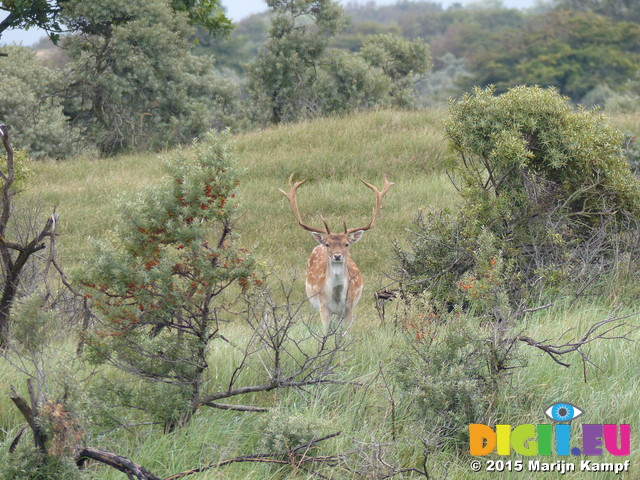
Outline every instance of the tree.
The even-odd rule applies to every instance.
[[[342,28],[344,21],[343,9],[336,0],[268,0],[267,4],[274,10],[268,42],[259,53],[258,57],[248,70],[250,88],[257,102],[267,111],[266,116],[270,122],[276,123],[303,118],[318,110],[312,89],[317,77],[317,69],[326,50],[329,38]]]
[[[200,26],[207,30],[211,34],[215,36],[226,36],[233,28],[231,20],[225,16],[220,0],[171,0],[171,6],[177,12],[187,12],[190,24]]]
[[[640,23],[640,14],[634,1],[632,0],[555,0],[551,3],[555,8],[563,10],[582,11],[593,12],[613,19],[617,21]]]
[[[67,6],[67,0],[33,0],[29,1],[17,0],[5,0],[0,3],[0,9],[9,13],[0,23],[0,39],[3,31],[8,29],[37,27],[46,31],[55,44],[59,38],[59,34],[63,32],[64,23],[61,19],[61,14]],[[225,15],[219,0],[171,0],[171,7],[177,12],[184,12],[188,13],[190,24],[199,25],[216,35],[223,35],[229,32],[232,28],[231,22]]]
[[[103,247],[85,281],[94,304],[99,325],[87,338],[86,345],[94,362],[108,363],[145,382],[141,392],[130,391],[131,381],[115,387],[111,382],[100,391],[101,402],[114,418],[117,412],[108,402],[148,412],[154,422],[162,422],[167,430],[172,430],[187,422],[201,407],[259,412],[267,410],[262,406],[220,403],[226,399],[283,388],[305,387],[329,381],[337,355],[346,346],[337,328],[317,332],[315,328],[305,328],[304,333],[293,335],[293,329],[300,323],[299,306],[289,302],[280,307],[266,290],[250,292],[262,282],[254,272],[254,262],[248,252],[237,245],[233,234],[238,176],[226,140],[215,135],[195,144],[192,156],[177,151],[167,169],[171,177],[165,185],[154,189],[126,208],[117,244]],[[224,363],[234,365],[228,378],[212,379],[209,373],[210,359],[213,346],[226,351]],[[264,372],[257,383],[246,383],[245,372],[252,369]],[[232,319],[239,315],[245,318],[239,327]]]
[[[67,118],[64,114],[61,99],[56,95],[62,85],[62,76],[59,71],[41,65],[32,49],[21,47],[8,47],[5,51],[9,57],[0,57],[0,83],[3,87],[0,91],[0,119],[12,127],[12,137],[15,148],[27,151],[32,158],[64,158],[80,151],[86,144],[70,126]]]
[[[367,39],[359,53],[371,66],[379,68],[390,79],[392,87],[390,92],[391,102],[396,105],[406,107],[414,104],[413,87],[417,77],[426,73],[431,68],[431,60],[428,46],[420,38],[410,42],[392,34],[380,34]]]
[[[454,157],[448,171],[461,195],[462,205],[456,212],[446,211],[420,216],[413,252],[400,252],[400,270],[408,276],[403,281],[417,291],[430,290],[434,298],[445,304],[471,306],[505,321],[545,289],[565,288],[578,290],[599,279],[604,272],[615,272],[620,252],[627,251],[634,259],[637,255],[634,239],[640,207],[640,185],[632,173],[623,153],[622,134],[605,125],[602,117],[590,110],[576,110],[556,90],[537,87],[516,87],[497,97],[493,89],[476,89],[452,104],[446,127]]]
[[[640,28],[637,24],[622,21],[616,22],[592,12],[576,12],[555,10],[532,19],[527,29],[503,32],[497,43],[505,47],[486,49],[473,59],[470,68],[476,75],[474,81],[483,85],[494,84],[501,93],[509,87],[519,84],[550,86],[558,88],[560,92],[578,102],[591,90],[601,84],[606,84],[615,90],[622,87],[628,78],[632,78],[638,71],[639,59],[638,55]]]
[[[13,148],[10,141],[8,128],[4,125],[0,125],[0,135],[7,157],[6,172],[0,172],[2,180],[2,209],[0,213],[0,261],[3,277],[2,293],[0,299],[0,349],[3,349],[8,342],[12,308],[18,295],[20,283],[22,279],[25,267],[33,258],[36,254],[47,247],[47,239],[50,247],[55,234],[56,217],[55,212],[46,220],[41,228],[34,231],[20,232],[19,237],[14,240],[9,237],[12,217],[14,207],[13,200],[15,195],[16,167]]]
[[[311,2],[270,2],[275,10],[269,40],[249,69],[249,85],[257,104],[261,106],[268,121],[276,123],[338,112],[343,113],[376,105],[397,105],[406,107],[414,104],[413,89],[415,80],[430,68],[429,47],[419,39],[409,42],[394,34],[380,34],[367,39],[359,52],[354,53],[328,48],[329,40],[344,26],[344,17],[341,7],[333,0]]]
[[[91,2],[80,0],[69,0],[65,3],[64,21],[76,34],[64,40],[72,60],[68,68],[65,106],[72,123],[82,129],[86,137],[94,139],[103,153],[109,154],[124,150],[153,149],[188,142],[212,128],[226,125],[224,105],[234,100],[228,96],[233,94],[212,70],[212,59],[190,55],[190,36],[192,31],[184,13],[175,13],[164,0],[122,2],[118,0]]]
[[[0,23],[0,39],[3,32],[8,29],[37,27],[46,31],[55,42],[62,28],[59,18],[64,0],[59,1],[55,0],[34,0],[30,1],[14,0],[5,0],[0,3],[0,9],[8,13]]]

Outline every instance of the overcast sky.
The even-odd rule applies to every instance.
[[[264,11],[268,8],[264,0],[222,0],[222,4],[225,6],[227,14],[233,21],[239,21],[252,14]],[[42,32],[36,29],[32,29],[27,31],[8,30],[4,32],[0,41],[2,43],[21,43],[25,45],[30,45],[36,42],[43,36]],[[528,8],[533,6],[536,0],[503,0],[502,3],[506,6],[518,8]],[[398,0],[377,0],[373,3],[377,5],[388,5],[398,3]],[[439,3],[446,7],[455,1],[453,0],[432,0],[436,3]],[[355,3],[367,3],[367,1],[352,2],[352,0],[341,0],[342,4]],[[472,3],[476,0],[456,0],[462,4]],[[4,18],[1,14],[0,18]]]

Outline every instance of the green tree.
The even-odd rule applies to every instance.
[[[0,91],[0,120],[11,127],[15,148],[26,150],[32,158],[63,158],[78,152],[82,147],[84,142],[80,139],[78,133],[72,130],[64,113],[61,100],[56,94],[62,86],[63,79],[59,71],[45,67],[37,60],[35,51],[22,47],[9,47],[5,49],[8,57],[0,57],[0,83],[3,87]]]
[[[195,145],[195,151],[188,157],[177,151],[166,168],[171,177],[162,188],[155,188],[124,208],[123,223],[118,233],[118,243],[102,248],[85,280],[102,323],[86,342],[97,362],[109,362],[124,371],[148,380],[148,386],[140,395],[139,404],[150,406],[157,402],[155,409],[162,420],[171,427],[187,420],[203,404],[207,352],[212,341],[219,340],[219,324],[236,297],[252,281],[253,263],[247,252],[236,245],[232,233],[232,224],[236,209],[235,194],[238,178],[227,144],[222,138],[213,136]],[[238,285],[235,295],[227,292]]]
[[[321,332],[311,325],[300,326],[300,307],[289,301],[284,305],[277,305],[254,271],[255,263],[248,251],[237,245],[234,232],[238,175],[226,136],[212,134],[195,144],[191,152],[175,151],[167,165],[168,180],[125,207],[122,222],[112,245],[102,245],[83,278],[94,306],[98,324],[88,335],[85,346],[93,362],[110,364],[143,383],[127,381],[96,386],[93,393],[100,398],[96,411],[103,408],[108,419],[130,415],[132,408],[147,412],[155,423],[163,422],[167,431],[189,422],[195,411],[206,407],[240,411],[267,411],[263,406],[219,403],[225,399],[283,388],[306,387],[326,382],[336,367],[338,355],[346,345],[339,325]],[[209,367],[218,364],[210,357],[226,349],[228,353],[217,360],[230,365],[228,377],[219,372],[212,376]],[[284,291],[285,298],[290,299],[291,291]],[[256,382],[247,384],[247,377]]]
[[[622,21],[640,23],[640,12],[635,1],[631,0],[553,0],[552,5],[558,9],[578,11],[588,11],[600,14],[618,21]]]
[[[0,23],[0,39],[3,31],[8,29],[37,27],[46,31],[55,43],[63,29],[61,18],[62,10],[67,7],[67,0],[2,0],[0,4],[0,9],[8,13]],[[177,12],[186,12],[192,25],[199,25],[216,35],[228,33],[232,28],[231,22],[225,15],[219,0],[171,0],[171,7]]]
[[[200,26],[207,30],[211,34],[215,36],[223,36],[228,34],[233,28],[231,20],[225,16],[220,0],[171,0],[171,5],[175,12],[186,12],[189,18],[190,24]]]
[[[268,42],[260,51],[258,57],[248,70],[250,88],[257,103],[265,110],[268,121],[276,123],[302,118],[318,111],[316,99],[312,88],[317,78],[317,71],[330,39],[344,24],[343,9],[336,0],[267,0],[268,6],[274,10]]]
[[[474,82],[484,85],[495,84],[499,92],[518,84],[534,84],[557,87],[561,93],[569,96],[577,102],[598,85],[606,84],[615,90],[623,86],[627,79],[632,77],[639,71],[640,25],[627,22],[615,22],[610,19],[591,12],[575,12],[556,10],[532,19],[527,29],[504,32],[498,43],[504,47],[487,49],[473,59],[470,68],[475,74]]]
[[[0,39],[3,32],[8,29],[37,27],[44,30],[50,35],[53,40],[56,40],[58,35],[62,30],[59,17],[64,0],[60,1],[52,0],[32,0],[28,1],[20,0],[4,0],[0,2],[0,9],[7,13],[0,23]]]
[[[350,112],[355,110],[371,108],[377,105],[390,104],[391,81],[380,68],[373,67],[361,56],[339,50],[332,50],[327,53],[323,67],[319,72],[315,90],[318,96],[318,104],[324,114],[336,113],[341,114]]]
[[[391,103],[405,107],[415,104],[413,96],[416,77],[425,74],[431,67],[431,61],[429,47],[419,38],[410,42],[392,34],[380,34],[367,39],[359,53],[369,65],[379,68],[391,82]]]
[[[477,89],[452,104],[446,127],[454,157],[449,170],[462,197],[460,209],[421,216],[412,251],[400,254],[401,271],[406,272],[417,291],[430,290],[438,301],[471,306],[505,321],[520,304],[535,296],[541,288],[578,287],[600,278],[603,272],[615,271],[617,259],[623,250],[637,257],[633,238],[637,233],[637,218],[640,211],[640,183],[631,173],[622,148],[622,134],[605,125],[602,117],[589,110],[576,110],[556,90],[537,87],[516,87],[497,97],[493,89]]]
[[[233,93],[213,72],[212,59],[190,55],[190,36],[192,32],[185,14],[173,11],[165,0],[111,0],[91,2],[83,0],[69,0],[65,3],[64,22],[79,33],[64,40],[72,60],[68,67],[65,109],[73,123],[83,129],[85,136],[95,140],[101,151],[108,154],[124,150],[157,148],[186,142],[214,127],[226,126],[224,106],[233,101]]]

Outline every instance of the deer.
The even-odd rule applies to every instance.
[[[323,216],[320,217],[324,225],[324,229],[306,225],[302,220],[297,203],[297,189],[307,181],[305,180],[294,182],[294,173],[289,179],[289,191],[278,190],[286,197],[299,226],[303,229],[310,232],[318,244],[311,253],[306,266],[305,290],[309,301],[318,312],[325,329],[329,326],[332,317],[336,317],[349,328],[353,320],[354,309],[360,298],[364,284],[362,275],[355,262],[349,254],[349,247],[360,240],[364,232],[374,227],[382,205],[383,198],[393,184],[385,174],[382,190],[378,190],[375,186],[361,179],[364,184],[375,193],[375,204],[370,222],[367,225],[349,229],[344,221],[344,232],[332,233],[327,222]]]

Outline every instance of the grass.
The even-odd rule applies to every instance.
[[[306,223],[321,225],[320,214],[337,230],[345,220],[349,226],[368,223],[374,195],[358,181],[361,177],[380,186],[385,172],[396,184],[386,197],[378,223],[351,251],[365,278],[366,288],[356,312],[356,322],[349,334],[354,344],[342,360],[339,376],[350,384],[327,385],[305,391],[280,391],[241,399],[269,406],[275,405],[318,425],[322,433],[343,432],[322,446],[321,454],[343,453],[373,441],[382,444],[386,461],[412,467],[422,466],[421,437],[426,436],[410,401],[392,386],[390,366],[406,338],[394,325],[392,316],[404,314],[397,305],[389,307],[387,325],[381,325],[373,303],[372,293],[390,283],[386,275],[393,267],[393,244],[404,242],[419,209],[452,207],[458,199],[442,167],[448,155],[441,123],[443,111],[376,111],[350,116],[282,126],[233,137],[238,163],[243,170],[239,192],[241,201],[238,231],[240,242],[251,250],[274,279],[297,275],[300,300],[302,296],[301,276],[309,253],[316,243],[308,233],[297,227],[286,200],[279,193],[292,173],[309,180],[299,191],[300,210]],[[547,423],[542,410],[555,401],[570,401],[585,411],[585,423],[630,423],[632,427],[632,474],[621,478],[636,478],[640,460],[640,451],[636,443],[640,414],[637,407],[639,350],[633,342],[603,341],[594,343],[588,352],[596,367],[587,366],[588,380],[585,384],[579,355],[568,358],[572,368],[564,368],[534,349],[522,348],[522,361],[528,367],[515,370],[496,408],[495,424]],[[120,202],[148,186],[156,185],[163,175],[161,155],[132,155],[112,158],[38,163],[23,199],[56,209],[60,217],[60,255],[65,268],[79,273],[95,252],[95,240],[107,238],[117,224]],[[260,452],[260,438],[267,416],[259,414],[202,409],[185,428],[163,435],[157,427],[91,433],[90,444],[130,457],[158,475],[167,475],[234,456]],[[608,316],[614,305],[609,297],[601,297],[570,305],[563,303],[530,316],[527,333],[534,338],[554,340],[583,332],[587,326]],[[469,457],[448,447],[428,456],[430,479],[529,479],[522,473],[471,473]],[[262,464],[236,464],[194,475],[194,480],[287,478],[296,479],[315,478],[304,472]],[[14,367],[0,359],[0,440],[12,439],[21,426],[21,418],[8,398],[8,386],[15,385],[24,392],[24,378]],[[210,353],[210,383],[222,383],[232,369],[233,349],[222,344]],[[121,480],[123,473],[93,464],[85,477],[102,480]],[[612,125],[630,132],[640,129],[637,115],[611,118]],[[263,374],[258,368],[249,372],[245,382],[260,382]],[[570,472],[562,477],[544,474],[544,478],[585,478]],[[61,344],[61,349],[74,349],[72,338]],[[633,311],[633,301],[627,299],[626,313]],[[105,378],[116,378],[118,373],[106,371]],[[608,479],[615,476],[604,473],[597,478]],[[419,478],[408,474],[394,478]],[[618,461],[607,455],[604,461]]]

